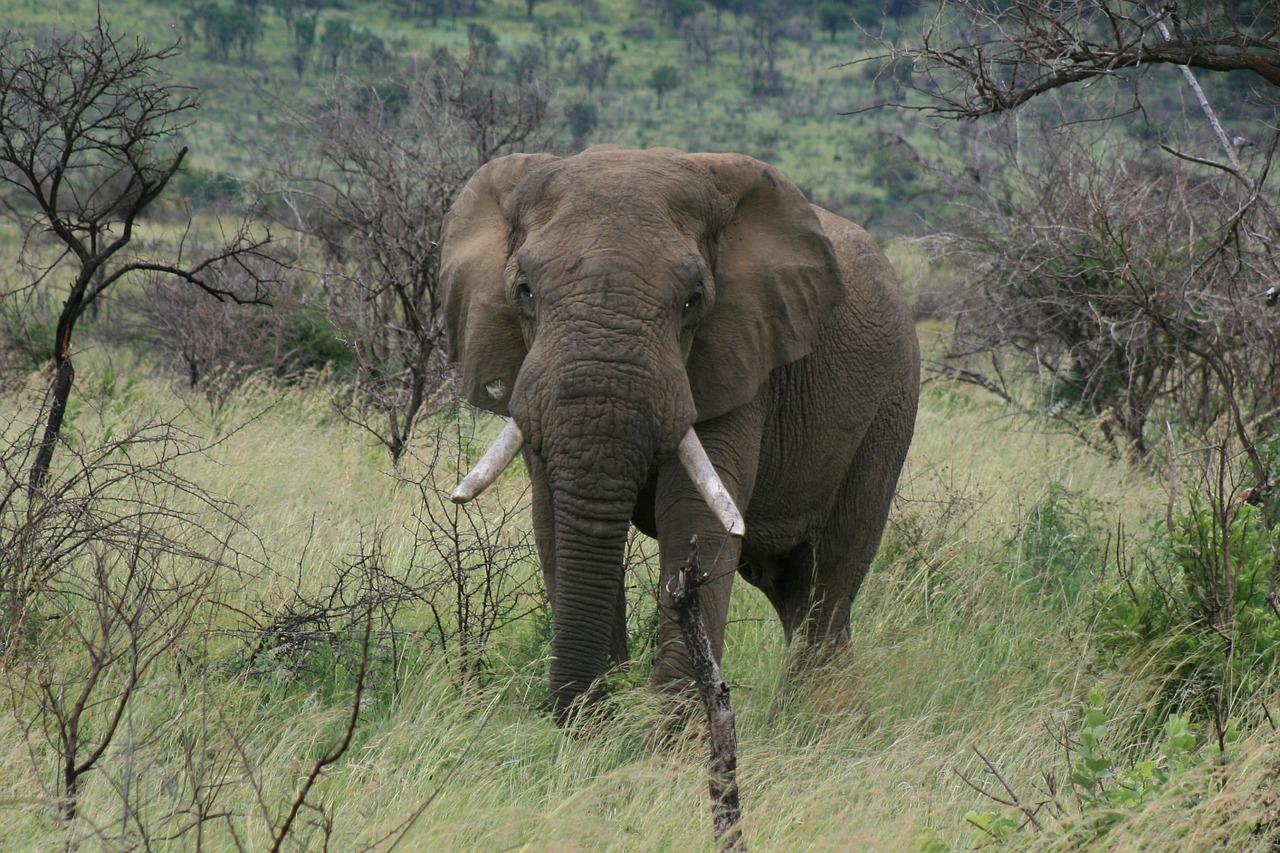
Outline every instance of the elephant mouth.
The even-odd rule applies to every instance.
[[[745,521],[733,498],[716,472],[693,427],[689,427],[678,447],[677,456],[703,499],[717,516],[730,536],[741,538],[745,533]],[[476,498],[495,481],[519,453],[524,443],[524,437],[515,421],[509,419],[503,430],[473,468],[451,494],[451,500],[458,504],[466,503]]]

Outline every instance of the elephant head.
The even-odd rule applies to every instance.
[[[451,358],[462,363],[462,390],[471,404],[512,419],[499,441],[454,496],[466,501],[490,483],[521,448],[544,492],[534,491],[552,531],[541,557],[554,562],[551,683],[553,704],[560,715],[606,670],[617,611],[626,535],[641,489],[660,463],[678,453],[730,532],[741,534],[742,517],[702,451],[692,427],[750,403],[771,372],[811,351],[825,320],[845,296],[835,255],[807,199],[775,169],[743,155],[685,154],[669,149],[636,151],[600,146],[571,157],[512,155],[490,162],[473,176],[446,218],[442,240],[443,299]]]

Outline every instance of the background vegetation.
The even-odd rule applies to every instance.
[[[712,849],[701,725],[662,737],[663,700],[645,688],[655,623],[653,548],[637,538],[629,555],[633,667],[610,678],[606,714],[566,734],[544,713],[548,618],[530,538],[524,474],[514,469],[474,508],[444,498],[497,425],[454,403],[434,312],[434,239],[440,215],[477,164],[512,149],[567,151],[598,142],[742,151],[776,163],[817,201],[866,224],[890,245],[915,307],[929,365],[916,436],[879,561],[855,607],[853,642],[817,671],[794,668],[766,601],[743,583],[736,591],[723,668],[735,691],[746,843],[761,849],[1273,849],[1280,840],[1275,698],[1280,639],[1274,298],[1273,85],[1247,69],[1200,75],[1205,98],[1239,144],[1230,163],[1179,75],[1114,70],[1086,77],[1095,98],[1033,99],[1008,116],[989,108],[955,129],[938,118],[987,83],[1031,80],[1017,38],[1065,10],[1063,4],[772,3],[593,0],[179,2],[119,0],[100,9],[113,36],[181,47],[161,64],[170,82],[201,103],[193,121],[151,141],[148,154],[183,167],[136,220],[131,251],[157,258],[244,238],[254,254],[203,284],[143,268],[79,307],[75,378],[47,478],[30,485],[48,411],[57,322],[77,271],[45,231],[31,196],[6,191],[0,311],[0,598],[0,847],[7,849]],[[1110,3],[1144,45],[1164,20],[1181,39],[1239,24],[1273,58],[1275,26],[1225,3],[1222,19],[1140,17],[1134,4]],[[25,38],[93,31],[97,5],[14,2],[6,24]],[[1011,45],[998,73],[968,62],[972,45]],[[1095,18],[1072,43],[1108,45]]]

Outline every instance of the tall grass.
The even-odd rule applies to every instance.
[[[1062,733],[1070,730],[1083,697],[1100,682],[1118,720],[1140,717],[1157,686],[1139,670],[1101,669],[1092,651],[1082,599],[1111,573],[1116,530],[1138,529],[1162,510],[1163,496],[1152,481],[1004,414],[969,388],[927,387],[914,443],[882,555],[855,606],[853,642],[819,669],[795,668],[767,602],[745,583],[736,589],[724,664],[739,719],[746,840],[758,849],[910,850],[927,829],[958,845],[969,836],[964,813],[994,806],[960,777],[990,782],[979,752],[1029,799],[1045,786],[1044,773],[1066,775]],[[113,406],[106,390],[81,407],[70,439],[88,446],[130,421],[157,414],[176,419],[210,446],[184,459],[181,474],[237,508],[231,537],[241,562],[219,589],[219,604],[187,635],[182,654],[156,669],[132,703],[131,727],[149,738],[117,744],[85,782],[76,823],[64,825],[34,780],[50,746],[22,735],[11,704],[0,712],[0,847],[38,851],[79,837],[92,845],[119,845],[125,761],[134,779],[127,808],[153,832],[156,849],[263,849],[310,766],[342,737],[356,685],[352,646],[309,649],[306,667],[282,652],[271,666],[245,664],[260,614],[275,612],[298,595],[322,594],[351,560],[374,551],[388,575],[411,573],[418,490],[428,447],[392,473],[385,457],[331,411],[323,382],[249,382],[214,416],[195,401],[186,409],[163,382],[143,380],[130,384],[128,406]],[[702,746],[695,721],[687,737],[657,748],[650,743],[664,703],[643,686],[643,671],[613,686],[610,715],[576,734],[557,730],[544,710],[545,628],[535,617],[501,626],[483,678],[462,691],[449,662],[424,638],[424,613],[409,607],[396,616],[405,641],[395,659],[376,656],[351,749],[323,776],[309,802],[322,807],[330,829],[311,811],[295,835],[297,849],[315,849],[328,831],[334,849],[358,849],[404,836],[402,849],[507,849],[712,850]],[[1188,812],[1162,800],[1121,821],[1111,835],[1147,848],[1175,838],[1252,838],[1250,827],[1272,802],[1268,730],[1256,726],[1217,770],[1195,770],[1182,784],[1198,804]],[[1074,565],[1081,597],[1065,600],[1035,578],[1044,565]],[[197,788],[209,802],[198,845],[186,811]],[[11,397],[2,403],[11,442],[27,410]],[[1071,512],[1049,524],[1042,508],[1053,493]],[[518,471],[499,487],[503,501],[521,494]],[[634,604],[641,619],[653,602],[638,588]],[[1150,746],[1135,729],[1128,748],[1136,754]],[[1025,844],[1060,843],[1060,837],[1028,834]],[[85,388],[107,387],[86,374]]]

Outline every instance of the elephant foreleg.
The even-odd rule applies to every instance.
[[[729,535],[721,518],[709,506],[679,462],[673,459],[661,467],[657,480],[655,514],[662,568],[660,593],[659,646],[652,680],[660,686],[678,686],[691,681],[693,674],[685,644],[671,606],[671,583],[688,558],[691,536],[698,536],[700,565],[706,579],[700,590],[700,601],[705,625],[716,660],[720,661],[729,606],[730,593],[740,560],[742,539]],[[748,504],[754,482],[759,443],[759,410],[749,406],[699,428],[706,451],[730,497],[742,508]]]

